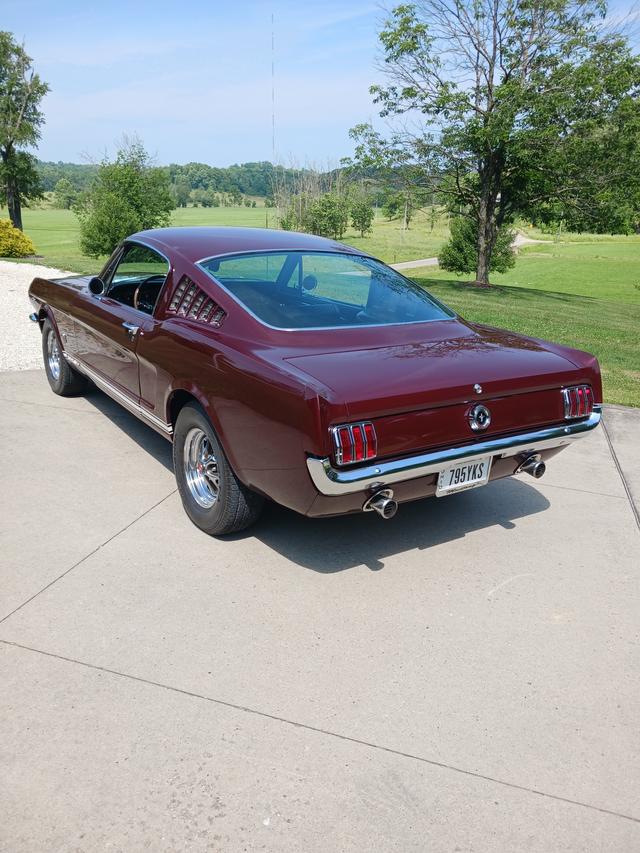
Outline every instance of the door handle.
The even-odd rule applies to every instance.
[[[138,332],[139,330],[139,326],[126,322],[122,322],[122,326],[126,331],[130,339],[133,340]]]

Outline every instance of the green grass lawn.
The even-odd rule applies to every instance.
[[[496,287],[489,289],[469,287],[452,274],[436,269],[428,272],[417,269],[412,277],[469,320],[486,323],[558,342],[592,352],[598,357],[602,368],[605,402],[640,407],[640,237],[614,237],[607,240],[597,234],[593,242],[587,242],[588,235],[574,235],[582,240],[526,246],[521,249],[514,268],[507,273],[491,275]]]
[[[640,304],[640,237],[633,236],[589,243],[585,242],[568,242],[530,245],[521,248],[515,267],[506,273],[491,275],[492,282],[541,291],[548,291]]]
[[[487,323],[591,351],[598,355],[603,371],[606,402],[640,406],[640,236],[569,235],[561,242],[555,242],[548,236],[527,228],[528,235],[549,240],[545,243],[528,246],[520,251],[514,270],[491,277],[497,288],[477,289],[463,284],[456,276],[434,268],[416,269],[415,279],[469,320]],[[434,256],[448,235],[446,223],[439,221],[432,230],[427,214],[417,214],[406,232],[398,221],[389,222],[378,216],[372,234],[362,238],[351,229],[343,240],[390,263]],[[44,264],[80,272],[98,272],[104,260],[86,258],[79,252],[77,219],[72,212],[45,208],[24,211],[25,230],[34,241]],[[174,211],[173,222],[177,225],[239,225],[255,227],[276,227],[276,211],[268,208],[190,208]]]
[[[500,327],[561,343],[592,352],[599,358],[603,374],[604,398],[606,402],[640,407],[640,298],[626,303],[604,292],[605,298],[573,294],[562,290],[553,291],[548,280],[542,281],[543,287],[508,285],[487,289],[476,288],[445,277],[446,273],[435,270],[426,275],[415,273],[414,279],[468,320]],[[548,265],[548,275],[553,276],[556,270]],[[640,242],[635,250],[640,258]],[[584,290],[591,286],[587,281]]]

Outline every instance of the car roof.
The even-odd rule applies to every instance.
[[[169,255],[173,252],[177,252],[190,261],[194,263],[202,259],[225,254],[256,251],[305,251],[344,252],[361,255],[365,253],[330,239],[297,232],[261,228],[191,226],[154,229],[138,232],[132,235],[127,239],[143,242]]]

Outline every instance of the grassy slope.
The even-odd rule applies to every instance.
[[[605,400],[640,407],[640,238],[572,235],[567,242],[539,244],[521,250],[514,270],[492,277],[499,288],[480,290],[466,286],[455,276],[436,269],[416,269],[415,278],[466,318],[557,341],[594,352],[602,364],[605,386]],[[68,211],[42,209],[25,211],[25,228],[48,264],[81,272],[99,271],[103,260],[86,259],[79,253],[77,219]],[[388,223],[379,217],[371,236],[363,238],[350,230],[343,241],[391,262],[433,256],[447,236],[445,226],[439,222],[431,233],[427,217],[416,217],[409,232],[403,232],[398,222]],[[175,211],[174,224],[223,224],[262,227],[275,224],[275,211],[266,208],[191,208]]]

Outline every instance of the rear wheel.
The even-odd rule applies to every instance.
[[[219,536],[243,530],[256,521],[263,507],[263,498],[245,487],[234,474],[209,419],[197,404],[186,404],[180,412],[174,430],[173,457],[176,480],[185,511],[194,524],[209,535]]]
[[[50,320],[45,319],[42,330],[42,347],[45,370],[49,384],[54,393],[63,396],[75,396],[83,393],[87,387],[87,379],[71,367],[64,357],[62,347],[57,333]]]

